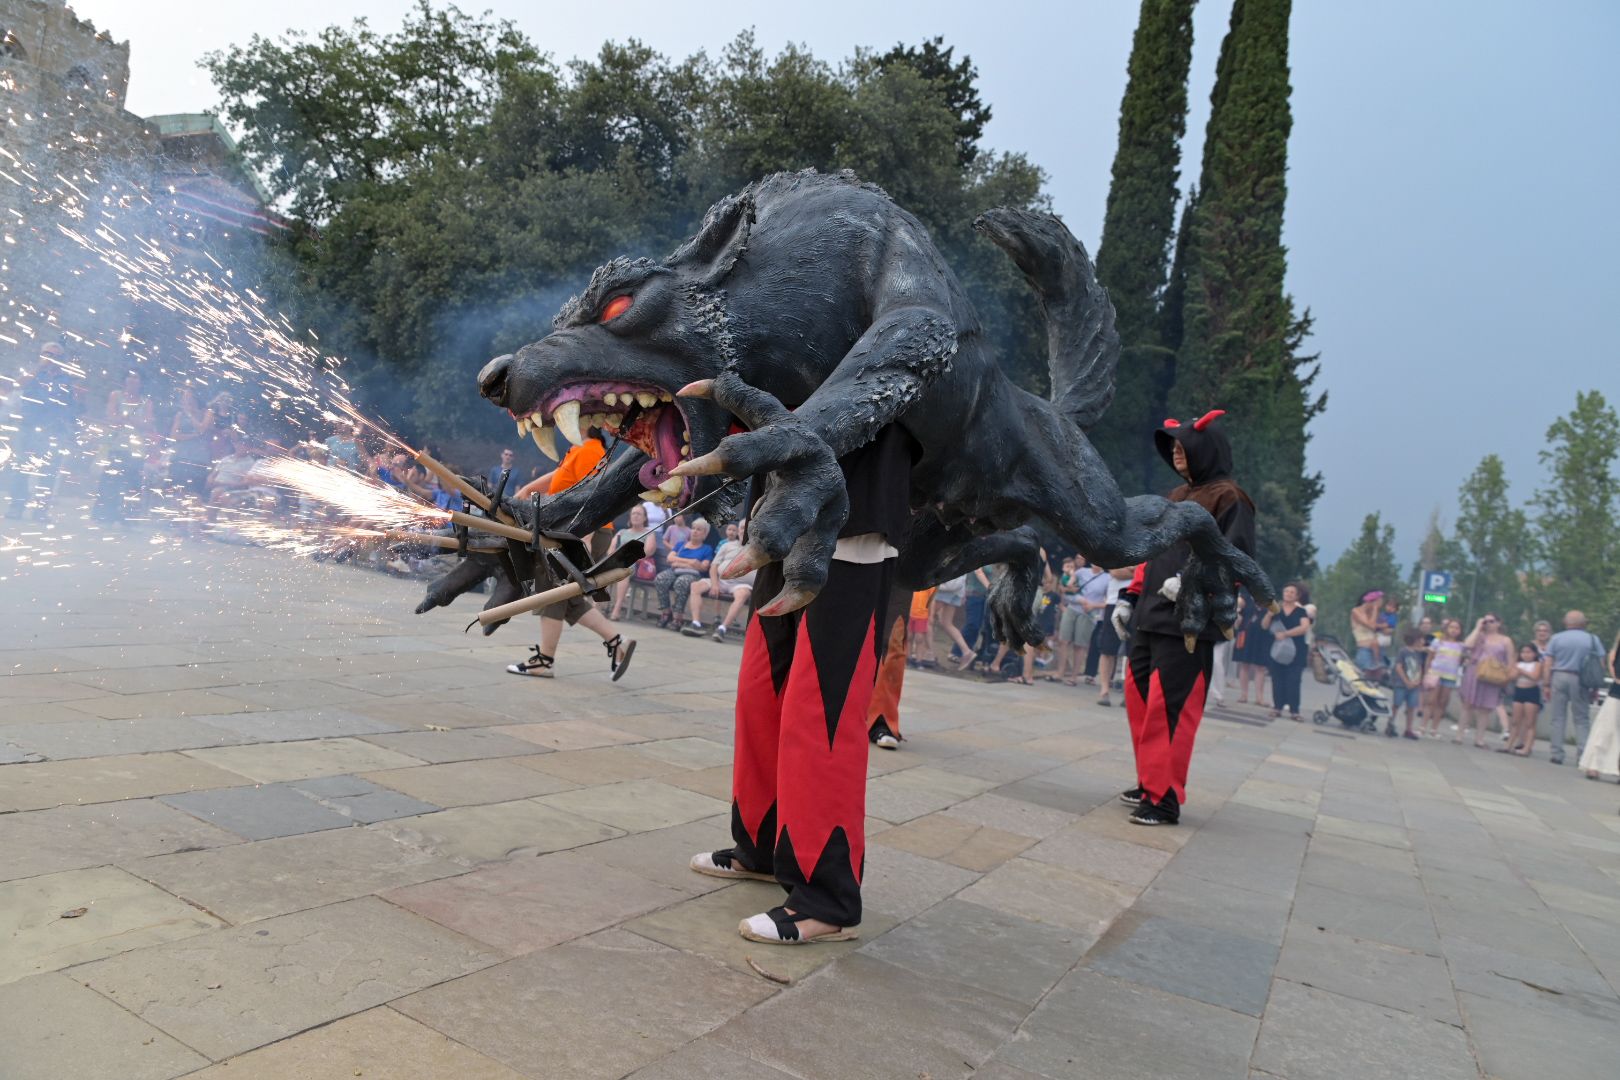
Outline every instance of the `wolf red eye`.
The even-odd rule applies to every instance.
[[[599,321],[604,323],[612,320],[620,316],[632,306],[632,298],[628,295],[622,295],[611,300],[602,310]]]

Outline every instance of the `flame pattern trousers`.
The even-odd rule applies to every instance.
[[[788,893],[785,907],[844,928],[861,923],[860,883],[864,867],[864,814],[868,748],[867,717],[882,648],[879,638],[890,596],[894,559],[876,563],[832,562],[825,587],[807,607],[780,617],[762,617],[756,612],[782,590],[783,578],[779,562],[758,570],[738,681],[733,786],[732,831],[738,858],[746,867],[774,875]]]
[[[1185,802],[1185,789],[1192,751],[1205,704],[1213,663],[1214,642],[1200,639],[1193,653],[1188,653],[1182,637],[1139,630],[1132,636],[1125,681],[1125,702],[1136,761],[1138,780],[1154,803],[1163,803],[1167,792],[1174,792],[1176,807]]]

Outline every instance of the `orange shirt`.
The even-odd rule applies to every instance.
[[[926,590],[913,593],[910,610],[910,617],[916,619],[926,619],[929,615],[929,604],[937,589],[931,588]]]
[[[580,445],[570,449],[554,472],[547,491],[550,496],[567,490],[585,478],[604,457],[606,452],[600,441],[594,438],[588,438]]]

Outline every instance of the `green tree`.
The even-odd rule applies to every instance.
[[[1620,535],[1615,528],[1620,516],[1620,479],[1614,470],[1620,453],[1620,419],[1599,390],[1577,393],[1575,408],[1550,426],[1540,459],[1548,471],[1547,481],[1534,496],[1535,519],[1534,530],[1541,557],[1541,570],[1534,587],[1539,613],[1555,622],[1568,609],[1584,610],[1594,630],[1609,639],[1620,625]]]
[[[1286,191],[1287,142],[1291,128],[1288,46],[1289,0],[1235,0],[1217,71],[1195,212],[1188,226],[1181,333],[1170,400],[1173,411],[1195,415],[1213,406],[1228,409],[1232,426],[1236,477],[1253,493],[1259,506],[1259,555],[1264,566],[1281,579],[1308,572],[1315,558],[1309,535],[1310,512],[1321,491],[1320,476],[1305,472],[1306,427],[1326,403],[1311,387],[1318,373],[1316,358],[1301,351],[1310,327],[1309,315],[1296,316],[1291,298],[1285,293],[1286,251],[1281,240]]]
[[[979,141],[992,115],[991,108],[980,99],[977,85],[978,71],[967,54],[954,63],[954,47],[946,46],[941,36],[925,40],[920,46],[908,46],[900,42],[877,59],[878,66],[885,68],[898,63],[906,65],[931,84],[941,96],[944,106],[955,119],[954,130],[959,165],[965,167],[973,164],[979,155]]]
[[[1350,611],[1365,593],[1375,589],[1404,596],[1406,592],[1406,580],[1395,554],[1395,533],[1393,527],[1382,523],[1377,512],[1365,516],[1358,536],[1340,557],[1319,576],[1312,591],[1312,598],[1318,609],[1317,625],[1322,632],[1330,633],[1346,643],[1351,641]]]
[[[359,23],[308,37],[261,38],[209,58],[228,117],[257,134],[244,142],[246,157],[288,201],[297,225],[283,253],[294,268],[277,276],[298,289],[284,305],[319,330],[326,349],[351,358],[344,370],[365,403],[422,439],[510,438],[508,426],[470,391],[472,377],[487,358],[541,337],[558,306],[598,263],[617,253],[661,254],[686,235],[713,199],[775,170],[850,168],[886,189],[925,223],[964,283],[1012,379],[1035,392],[1046,388],[1044,333],[1033,297],[1005,255],[970,230],[974,215],[993,204],[1045,209],[1044,175],[1022,155],[984,151],[976,143],[988,110],[978,101],[971,64],[936,42],[884,60],[866,51],[833,66],[794,46],[770,57],[745,33],[714,58],[699,54],[677,63],[634,41],[606,44],[594,57],[555,67],[507,24],[484,21],[422,1],[401,30],[384,34]],[[975,151],[964,165],[964,137]]]
[[[1452,614],[1461,615],[1471,628],[1471,620],[1486,612],[1497,613],[1515,639],[1524,640],[1531,622],[1523,577],[1532,564],[1532,539],[1525,511],[1513,507],[1501,459],[1493,453],[1484,457],[1459,490],[1459,511],[1454,538],[1462,561],[1457,568],[1456,599],[1464,601],[1460,612],[1456,603],[1449,605]]]
[[[332,26],[313,36],[292,30],[275,41],[255,34],[247,45],[209,53],[203,61],[222,97],[226,119],[243,132],[238,148],[277,197],[289,197],[294,214],[306,221],[324,221],[353,193],[412,174],[438,154],[460,150],[467,160],[471,136],[490,111],[506,79],[548,72],[548,63],[508,21],[490,22],[465,15],[453,5],[436,11],[427,0],[419,0],[397,33],[378,34],[361,18],[347,28]]]
[[[1143,0],[1128,66],[1128,80],[1120,108],[1119,141],[1096,263],[1098,276],[1114,304],[1122,349],[1114,403],[1091,435],[1125,490],[1134,492],[1160,486],[1151,431],[1165,415],[1175,352],[1162,340],[1159,311],[1164,298],[1180,181],[1180,143],[1186,129],[1187,85],[1193,40],[1192,13],[1195,0]]]

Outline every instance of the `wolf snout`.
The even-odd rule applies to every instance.
[[[480,394],[498,406],[505,406],[509,371],[513,358],[513,354],[505,354],[491,360],[479,373],[478,380]]]

